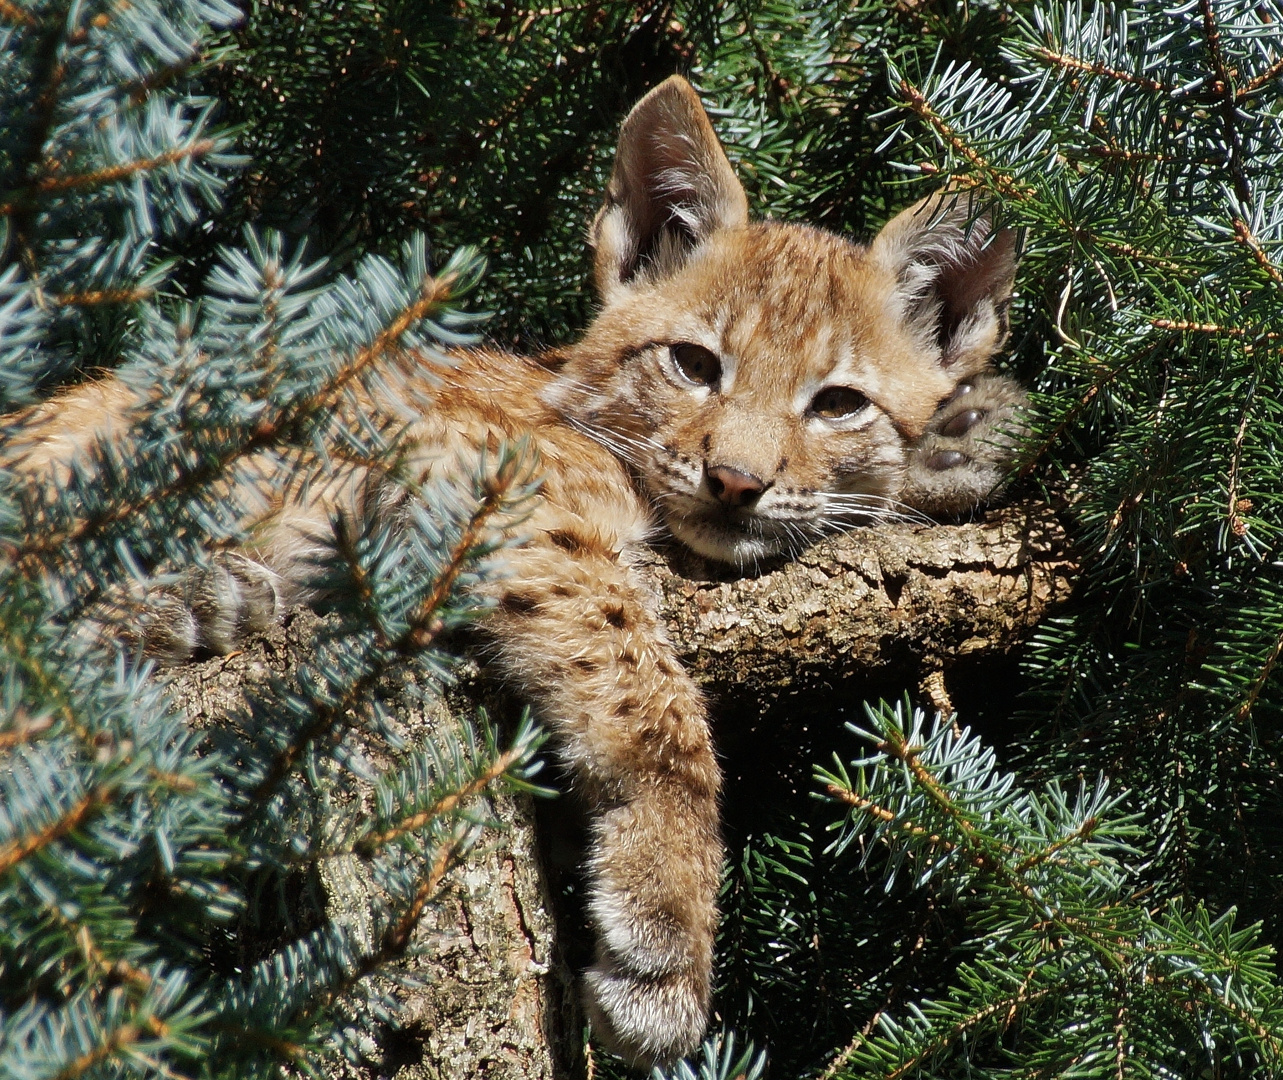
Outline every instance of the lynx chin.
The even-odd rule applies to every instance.
[[[1006,337],[1016,241],[958,190],[944,191],[902,211],[866,247],[806,226],[750,221],[746,197],[690,84],[675,76],[645,95],[624,121],[605,202],[589,230],[601,309],[579,342],[529,359],[485,348],[461,353],[450,367],[423,357],[409,387],[426,405],[410,422],[411,467],[421,475],[475,466],[482,448],[527,437],[538,456],[543,485],[501,582],[487,584],[497,603],[481,625],[505,677],[537,708],[588,810],[591,838],[584,871],[597,959],[583,974],[583,996],[595,1038],[639,1067],[668,1063],[696,1048],[707,1022],[722,851],[718,807],[720,772],[710,741],[704,699],[680,664],[633,569],[632,552],[665,533],[706,558],[749,572],[830,532],[902,516],[966,511],[990,497],[1004,475],[1024,394],[990,364]],[[357,513],[379,484],[353,464],[302,494],[292,484],[243,551],[219,557],[167,597],[168,610],[143,632],[149,651],[178,660],[198,650],[224,651],[295,603],[316,598],[307,583],[314,535],[338,513]],[[23,471],[59,472],[94,438],[126,424],[137,399],[123,381],[110,379],[78,388],[30,411],[8,456]],[[266,455],[259,473],[270,486],[275,462]]]

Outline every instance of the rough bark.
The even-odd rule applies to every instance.
[[[810,707],[840,693],[843,706],[878,686],[916,687],[923,700],[946,709],[963,673],[984,661],[1011,655],[1042,616],[1069,596],[1074,567],[1055,517],[1044,504],[1023,501],[974,523],[931,527],[891,526],[836,537],[769,573],[734,579],[687,556],[657,552],[642,566],[685,662],[721,709],[750,717],[737,734],[719,725],[718,736],[728,745],[756,731],[753,720],[804,698]],[[424,981],[419,989],[397,991],[405,1004],[400,1031],[371,1032],[371,1057],[382,1064],[372,1073],[338,1066],[332,1076],[386,1076],[406,1080],[483,1077],[510,1080],[575,1076],[583,1072],[570,966],[554,935],[553,906],[541,866],[556,877],[556,843],[538,843],[533,809],[524,798],[495,797],[494,814],[506,824],[460,867],[419,928],[416,954],[405,967]],[[317,617],[296,611],[282,628],[236,655],[186,667],[174,675],[175,693],[197,723],[216,723],[273,675],[284,675],[308,650]],[[324,869],[322,876],[330,917],[360,923],[369,891],[357,859],[350,857]],[[409,734],[428,739],[447,717],[406,703],[400,714]],[[489,693],[482,680],[471,687],[473,698]],[[776,770],[793,770],[795,763],[786,754]]]
[[[1011,505],[973,523],[934,526],[890,525],[836,536],[767,574],[735,579],[691,557],[653,558],[646,569],[659,590],[664,617],[690,671],[705,685],[760,697],[785,688],[794,689],[832,681],[835,673],[857,673],[870,683],[893,679],[939,687],[960,660],[1010,653],[1050,607],[1069,597],[1074,568],[1060,524],[1045,504],[1032,500]]]

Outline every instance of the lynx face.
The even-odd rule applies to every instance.
[[[971,209],[965,196],[948,191],[902,213],[867,248],[800,225],[747,222],[747,201],[700,107],[688,89],[644,98],[625,123],[606,205],[595,223],[596,277],[604,308],[582,341],[567,351],[557,380],[545,395],[567,421],[611,448],[632,470],[672,535],[701,555],[747,568],[805,545],[823,532],[913,512],[903,499],[915,443],[960,384],[984,371],[1006,334],[1005,312],[1014,268],[1014,238]]]

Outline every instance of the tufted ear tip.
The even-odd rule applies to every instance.
[[[687,80],[675,74],[643,96],[623,122],[606,200],[591,229],[590,242],[595,254],[595,273],[599,290],[604,296],[638,278],[659,279],[676,270],[695,247],[718,229],[739,227],[747,222],[747,199],[714,132],[696,92]]]
[[[947,188],[902,211],[885,226],[872,243],[869,254],[896,280],[897,299],[908,320],[934,339],[944,366],[957,368],[962,376],[983,369],[1008,336],[1007,316],[1018,259],[1019,237],[1017,231],[999,224],[997,204],[970,191]]]

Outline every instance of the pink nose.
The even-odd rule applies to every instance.
[[[706,466],[705,472],[707,485],[712,494],[727,506],[736,507],[751,506],[769,486],[757,477],[726,466]]]

